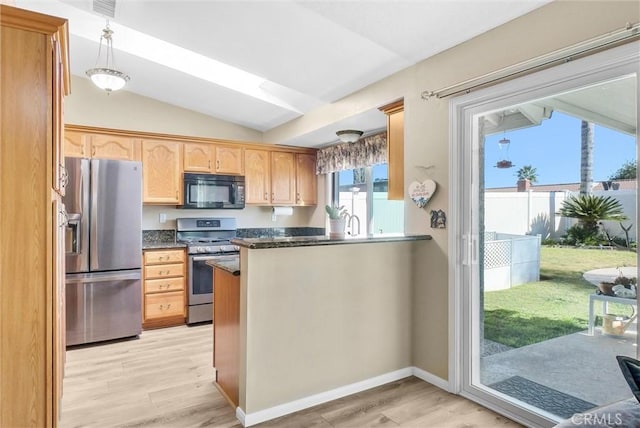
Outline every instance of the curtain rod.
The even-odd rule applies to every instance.
[[[625,28],[549,53],[472,79],[434,91],[422,91],[421,99],[428,100],[434,97],[439,99],[463,93],[468,93],[475,89],[482,88],[548,68],[564,63],[607,49],[632,41],[640,37],[640,24],[626,24]]]

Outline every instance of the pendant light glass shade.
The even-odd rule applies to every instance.
[[[100,44],[95,68],[90,69],[85,72],[89,76],[94,84],[108,93],[122,89],[130,78],[124,73],[115,69],[113,63],[114,59],[112,40],[113,31],[109,28],[108,21],[105,30],[104,28],[100,40]],[[103,66],[99,66],[101,58],[103,40],[105,41],[106,47],[106,57]]]

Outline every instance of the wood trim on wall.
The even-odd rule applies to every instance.
[[[146,139],[163,140],[168,140],[186,142],[231,145],[240,145],[246,148],[250,148],[266,150],[282,150],[295,153],[302,153],[315,154],[318,149],[291,146],[267,143],[241,141],[212,138],[189,136],[147,132],[140,131],[122,130],[70,124],[65,124],[65,131],[75,131],[87,133],[109,134],[112,135],[133,137]]]

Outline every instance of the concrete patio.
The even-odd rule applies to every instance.
[[[514,376],[519,376],[580,399],[599,405],[605,404],[631,397],[631,392],[619,369],[615,355],[637,356],[636,332],[637,324],[633,324],[622,337],[603,335],[599,326],[592,337],[586,331],[556,338],[535,344],[498,353],[481,358],[481,380],[484,385],[490,385]]]

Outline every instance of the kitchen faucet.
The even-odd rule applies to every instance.
[[[356,236],[360,234],[360,221],[357,215],[351,215],[347,213],[346,212],[345,217],[347,220],[347,226],[352,228],[351,229],[351,236]],[[354,219],[357,220],[357,231],[354,235],[353,230],[353,226],[352,224]]]

